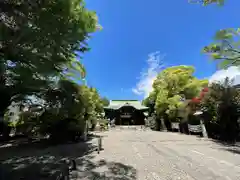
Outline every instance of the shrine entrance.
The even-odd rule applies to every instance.
[[[116,105],[115,104],[117,103],[114,103],[114,105],[111,105],[111,102],[109,107],[105,107],[105,113],[108,118],[112,120],[114,119],[115,121],[115,125],[127,125],[125,126],[134,125],[144,125],[145,123],[144,119],[145,119],[144,111],[146,111],[149,109],[146,107],[140,105],[139,101],[130,101],[128,102],[127,102]],[[120,102],[125,102],[123,101],[117,101]]]

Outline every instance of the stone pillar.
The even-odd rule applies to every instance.
[[[208,135],[206,130],[205,125],[203,122],[202,117],[200,120],[200,124],[202,129],[202,133],[204,138],[208,138]]]

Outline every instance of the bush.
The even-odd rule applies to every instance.
[[[147,118],[145,126],[151,128],[153,130],[160,130],[159,123],[158,124],[156,116],[152,115],[154,116],[151,116]]]
[[[239,117],[238,109],[240,104],[239,98],[239,90],[232,86],[231,82],[227,79],[226,79],[224,83],[220,84],[212,84],[210,88],[209,87],[209,92],[205,95],[201,103],[202,108],[205,110],[204,117],[207,131],[208,131],[209,136],[214,138],[218,138],[225,141],[235,141],[237,138],[239,131],[238,117]]]
[[[19,120],[16,124],[16,132],[24,135],[28,137],[30,137],[34,136],[39,138],[40,137],[44,137],[49,136],[50,140],[57,143],[71,140],[69,141],[74,141],[78,140],[83,133],[85,125],[84,121],[73,118],[65,118],[59,113],[55,113],[51,111],[45,111],[44,113],[36,115],[36,114],[29,112],[25,112],[21,113]]]
[[[22,112],[19,117],[19,118],[16,122],[14,126],[16,129],[16,134],[20,134],[28,137],[37,136],[38,132],[39,124],[37,116],[34,115],[34,113],[28,112]]]
[[[67,119],[60,120],[53,124],[49,127],[47,132],[46,132],[50,137],[51,140],[55,142],[59,142],[70,141],[68,140],[74,141],[78,140],[83,133],[83,129],[79,123],[78,120],[70,118],[65,118]]]
[[[107,130],[108,128],[109,121],[105,119],[101,119],[100,121],[99,119],[99,123],[102,130]]]

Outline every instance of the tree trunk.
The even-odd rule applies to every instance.
[[[11,103],[11,96],[6,91],[2,90],[0,90],[0,100],[1,98],[0,107],[0,134],[2,134],[4,138],[5,139],[9,137],[10,131],[11,130],[8,126],[7,122],[4,122],[4,115],[7,109]]]
[[[87,141],[88,129],[88,122],[85,122],[84,135],[83,133],[84,141]]]

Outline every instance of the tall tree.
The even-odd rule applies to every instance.
[[[216,127],[218,128],[210,129],[210,134],[217,134],[221,136],[224,140],[235,140],[238,134],[239,130],[239,126],[238,122],[239,112],[238,110],[240,106],[239,95],[239,90],[233,86],[233,82],[226,78],[224,82],[220,83],[213,83],[209,88],[209,92],[205,94],[205,95],[201,102],[201,106],[205,109],[207,117],[206,120],[207,124],[213,125],[212,126],[212,127]]]
[[[1,30],[0,43],[0,92],[1,96],[0,115],[1,118],[8,105],[17,98],[22,98],[33,94],[37,95],[40,91],[44,90],[54,81],[56,76],[64,75],[68,72],[76,70],[83,70],[82,65],[75,59],[82,53],[88,50],[86,41],[89,37],[89,33],[93,32],[98,28],[97,23],[96,12],[88,11],[85,7],[83,0],[53,0],[49,1],[35,0],[24,0],[10,1],[4,0],[0,2],[1,17],[0,32]],[[84,69],[82,74],[84,76]]]
[[[193,76],[194,70],[194,68],[190,66],[175,66],[173,67],[167,68],[160,73],[159,74],[154,82],[153,86],[155,97],[155,108],[158,114],[161,115],[167,114],[169,118],[176,118],[178,109],[181,105],[182,103],[185,99],[189,99],[195,97],[200,91],[202,87],[207,85],[209,81],[205,80],[199,80]]]

